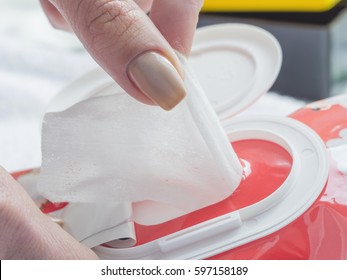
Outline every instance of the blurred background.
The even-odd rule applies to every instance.
[[[68,83],[96,66],[94,62],[85,51],[77,39],[71,34],[56,30],[51,27],[42,10],[38,0],[0,0],[0,164],[9,171],[14,171],[39,166],[41,161],[40,144],[40,137],[41,121],[46,105],[53,96]]]
[[[276,37],[281,45],[283,53],[283,62],[281,71],[277,80],[272,89],[280,93],[311,101],[337,95],[344,91],[347,85],[347,36],[345,31],[347,27],[347,19],[346,0],[265,0],[261,1],[253,0],[205,0],[204,12],[200,18],[200,25],[218,23],[235,22],[252,24],[268,30]]]
[[[74,35],[53,29],[46,18],[37,0],[0,0],[0,164],[11,172],[39,166],[41,162],[40,143],[41,120],[48,102],[67,84],[97,66]],[[263,114],[287,115],[309,102],[345,92],[347,76],[347,36],[344,31],[347,27],[347,18],[345,10],[345,1],[334,0],[296,1],[207,0],[200,18],[199,26],[225,22],[241,22],[250,23],[267,29],[280,41],[284,54],[283,66],[279,78],[271,91],[243,114]]]

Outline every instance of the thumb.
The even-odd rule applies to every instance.
[[[5,170],[0,167],[0,226],[1,230],[0,241],[0,259],[95,259],[98,257],[90,249],[80,243],[67,233],[59,226],[52,222],[50,218],[42,213],[25,191]]]
[[[171,109],[185,97],[185,91],[179,62],[172,48],[145,13],[131,0],[83,0],[78,1],[62,0],[50,0],[56,7],[69,23],[75,33],[95,60],[131,95],[140,101],[150,104],[156,104],[167,110]]]

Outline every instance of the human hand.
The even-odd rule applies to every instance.
[[[91,250],[85,246],[81,244],[66,232],[57,224],[52,221],[48,216],[42,213],[25,191],[5,170],[0,167],[0,228],[1,232],[0,239],[0,259],[98,259],[97,255]]]
[[[91,55],[108,74],[122,86],[125,91],[138,100],[147,104],[156,104],[167,110],[173,109],[185,96],[185,91],[182,79],[182,71],[177,57],[173,49],[187,56],[189,55],[195,30],[203,0],[93,0],[40,0],[43,8],[54,26],[61,29],[74,31],[77,36]],[[150,15],[145,15],[150,9]]]

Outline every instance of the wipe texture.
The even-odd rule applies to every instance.
[[[168,112],[154,106],[146,106],[134,100],[126,94],[116,94],[110,96],[96,97],[80,102],[65,111],[45,114],[42,135],[42,149],[43,161],[38,185],[38,189],[41,194],[52,201],[85,202],[135,202],[148,200],[165,203],[187,211],[192,211],[217,202],[229,196],[238,185],[241,178],[241,168],[230,144],[226,142],[226,136],[219,142],[217,138],[208,134],[213,132],[215,121],[220,126],[217,119],[213,119],[206,125],[203,120],[210,116],[211,112],[206,110],[204,101],[195,107],[191,104],[197,96],[189,98]],[[189,85],[190,91],[196,91],[194,83]],[[218,147],[210,148],[221,144],[223,148]]]

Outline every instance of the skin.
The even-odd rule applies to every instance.
[[[40,0],[42,6],[53,26],[60,29],[74,32],[94,59],[131,95],[138,100],[147,104],[154,103],[146,96],[132,83],[127,74],[127,67],[134,58],[147,51],[155,51],[161,54],[169,60],[180,74],[182,72],[173,48],[188,57],[203,0],[140,0],[136,1],[126,0]],[[4,169],[0,167],[0,259],[98,259],[95,254],[68,234],[58,225],[40,211],[24,190]],[[145,14],[150,11],[149,17]]]
[[[72,30],[77,36],[91,55],[108,74],[116,80],[125,91],[138,100],[144,103],[153,104],[151,100],[147,97],[132,83],[127,74],[128,66],[134,58],[147,51],[157,51],[169,60],[181,75],[182,72],[178,60],[173,49],[187,56],[189,55],[198,17],[203,1],[199,0],[143,0],[139,1],[125,0],[73,0],[41,0],[42,7],[46,12],[53,26],[67,30]],[[145,13],[150,10],[149,17]],[[144,10],[135,3],[136,1]]]

